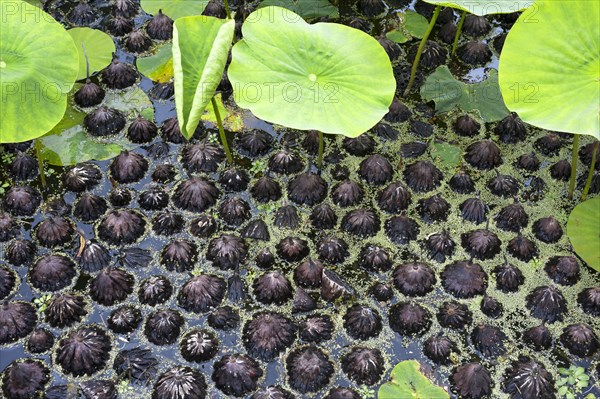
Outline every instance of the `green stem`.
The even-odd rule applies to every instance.
[[[454,39],[452,50],[452,56],[454,56],[462,29],[466,14],[466,11],[463,11],[461,15],[460,19]]]
[[[582,202],[586,200],[593,179],[598,149],[599,151],[599,141],[594,142],[592,158],[585,186],[582,193],[581,200]]]
[[[410,79],[406,88],[403,95],[406,96],[409,94],[415,79],[418,66],[420,59],[422,53],[429,36],[434,26],[438,16],[440,12],[441,6],[436,6],[431,20],[427,29],[420,43],[412,66]]]
[[[231,19],[231,14],[228,2],[228,0],[222,0],[224,1],[224,5],[226,12],[227,18],[228,20]]]
[[[317,163],[318,169],[321,170],[322,166],[323,153],[324,149],[324,144],[323,133],[320,131],[318,132],[319,138],[318,154]]]
[[[41,155],[41,143],[37,138],[34,142],[34,146],[36,154],[36,156],[38,160],[38,164],[40,175],[41,182],[42,186],[44,189],[47,187],[44,167],[43,159]]]
[[[214,96],[211,100],[211,103],[214,110],[215,116],[217,120],[217,124],[221,141],[223,146],[229,163],[233,166],[233,158],[228,144],[223,125],[220,113],[216,102]]]
[[[579,134],[575,134],[573,141],[572,153],[571,170],[570,182],[568,196],[568,200],[572,200],[575,187],[576,176],[578,157],[579,138]]]

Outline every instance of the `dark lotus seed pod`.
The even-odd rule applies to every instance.
[[[290,282],[281,271],[272,271],[264,274],[254,280],[253,285],[254,295],[259,302],[266,304],[274,304],[281,305],[292,298],[292,288]]]
[[[569,180],[571,172],[571,164],[566,160],[561,160],[556,163],[550,167],[551,177],[557,180],[561,181],[565,181]]]
[[[475,327],[471,335],[471,340],[475,349],[479,351],[483,356],[495,358],[506,353],[506,349],[504,345],[504,342],[507,338],[503,331],[498,327],[482,324]]]
[[[83,193],[79,198],[74,207],[73,212],[74,216],[82,220],[87,222],[92,221],[97,219],[105,213],[108,207],[106,200],[96,195],[88,193]]]
[[[491,31],[492,26],[485,16],[480,16],[472,14],[464,15],[463,32],[468,35],[476,37],[485,35]]]
[[[17,286],[18,277],[16,273],[12,270],[4,267],[0,267],[0,299],[6,298],[13,290]]]
[[[502,303],[495,299],[485,295],[481,302],[480,308],[483,314],[491,318],[498,319],[502,314],[504,309]]]
[[[453,125],[454,130],[458,135],[465,136],[473,136],[479,133],[481,127],[480,123],[469,115],[463,115],[456,119]]]
[[[507,248],[508,252],[513,256],[521,261],[528,262],[535,258],[539,256],[539,252],[535,243],[531,240],[519,234],[519,235],[508,242]]]
[[[344,261],[349,255],[348,248],[348,244],[342,239],[337,237],[329,236],[324,236],[318,243],[317,248],[319,255],[319,260],[335,264],[340,263]]]
[[[178,117],[173,117],[165,120],[160,128],[161,135],[163,139],[167,142],[175,144],[181,144],[187,142],[187,139],[182,135],[177,118]]]
[[[173,25],[174,21],[159,10],[158,14],[153,17],[146,26],[146,31],[149,37],[156,40],[170,40],[173,36]]]
[[[516,166],[521,169],[529,172],[533,172],[539,170],[540,162],[538,158],[533,152],[529,154],[523,154],[517,159]]]
[[[178,213],[167,210],[166,211],[156,214],[152,220],[152,229],[155,233],[159,235],[168,236],[176,234],[182,231],[184,223],[183,217]]]
[[[35,330],[31,333],[27,342],[27,349],[30,353],[37,354],[43,353],[51,349],[54,344],[54,336],[49,330],[40,328]]]
[[[546,264],[544,269],[548,275],[555,283],[568,286],[576,283],[580,277],[580,267],[578,261],[574,256],[553,256]]]
[[[540,350],[544,349],[548,349],[552,347],[552,336],[550,330],[543,324],[538,326],[530,328],[523,334],[523,338],[526,343],[531,346],[535,349]]]
[[[525,281],[523,275],[520,269],[506,261],[501,265],[496,266],[493,271],[495,275],[496,279],[496,288],[506,293],[511,292],[516,292],[521,284]]]
[[[441,274],[441,280],[443,288],[457,298],[471,298],[477,295],[482,295],[485,291],[487,284],[487,275],[483,269],[479,264],[466,261],[457,261],[447,266]]]
[[[29,265],[35,257],[37,249],[34,243],[28,240],[22,239],[18,239],[12,241],[6,248],[5,256],[7,261],[11,264],[15,266],[22,266]],[[0,225],[2,224],[2,221],[0,220]],[[0,236],[1,234],[1,226],[0,229]],[[0,239],[1,242],[5,240]],[[0,219],[2,218],[0,213]]]
[[[2,383],[2,391],[6,398],[15,399],[26,399],[40,397],[43,393],[47,384],[50,379],[50,371],[42,362],[32,359],[16,360],[9,364],[3,372]]]
[[[55,247],[64,245],[71,242],[74,234],[74,230],[71,222],[67,219],[63,217],[54,215],[50,215],[49,217],[38,224],[35,229],[35,236],[42,245],[46,247]]]
[[[454,253],[455,243],[452,239],[448,231],[444,230],[444,231],[430,235],[425,242],[425,246],[428,252],[429,258],[439,263],[445,262],[447,257],[449,257]]]
[[[445,302],[438,308],[437,317],[439,324],[443,327],[455,329],[461,329],[463,330],[470,326],[472,319],[472,314],[466,305],[453,301]]]
[[[133,243],[143,235],[145,231],[146,222],[136,211],[125,209],[111,211],[103,218],[98,226],[98,235],[101,239],[110,244],[115,245],[129,244]]]
[[[241,238],[249,238],[258,240],[269,241],[270,239],[270,235],[267,224],[261,219],[257,219],[249,223],[242,229],[241,234]]]
[[[600,165],[600,147],[595,147],[595,142],[590,142],[580,148],[579,153],[581,160],[585,165],[589,167],[591,163],[593,155],[595,149],[596,154],[596,158],[595,167],[597,170]]]
[[[173,165],[167,164],[157,165],[153,173],[152,174],[152,178],[155,182],[164,184],[172,182],[176,178],[177,173]]]
[[[395,182],[389,184],[378,196],[378,203],[380,208],[384,211],[391,213],[397,213],[408,208],[411,202],[411,192],[401,183]]]
[[[393,296],[393,290],[390,284],[386,284],[379,282],[373,285],[369,290],[369,294],[374,297],[377,301],[384,302],[389,301]]]
[[[358,173],[362,179],[373,185],[381,185],[391,180],[393,175],[393,168],[388,159],[381,155],[377,154],[373,154],[361,162]]]
[[[586,324],[580,323],[578,324],[571,324],[564,328],[560,338],[562,345],[568,349],[571,354],[582,357],[592,357],[600,347],[600,342],[597,335],[591,327]]]
[[[413,190],[420,193],[428,192],[438,187],[443,177],[443,173],[429,161],[418,161],[408,166],[404,172],[404,176],[406,180],[407,185]]]
[[[148,161],[141,155],[127,151],[122,151],[113,161],[110,166],[111,176],[118,182],[124,184],[137,182],[143,178],[148,169]]]
[[[390,60],[394,60],[404,53],[403,52],[399,45],[383,36],[376,39],[383,48],[387,54]],[[384,4],[381,0],[361,0],[364,2],[370,1],[372,2]]]
[[[133,21],[125,17],[120,15],[116,15],[107,22],[107,29],[110,34],[114,36],[119,37],[123,36],[132,31],[134,27]]]
[[[206,392],[207,386],[204,377],[201,372],[192,368],[185,366],[178,366],[170,369],[161,374],[154,386],[152,395],[152,399],[202,399],[206,397]]]
[[[393,282],[397,289],[403,294],[407,296],[423,296],[432,291],[436,281],[435,274],[431,267],[424,263],[417,262],[415,263],[408,263],[402,264],[396,267],[393,273]]]
[[[119,62],[117,58],[113,58],[112,63],[102,71],[101,75],[103,83],[110,89],[124,89],[135,84],[138,78],[138,74],[133,66],[129,64]],[[113,132],[105,134],[113,134],[125,127],[123,126],[116,131],[109,130]],[[99,126],[99,124],[95,124],[91,126]]]
[[[431,40],[427,40],[421,56],[420,65],[428,69],[434,69],[446,61],[447,54],[447,50],[436,42]],[[411,52],[415,51],[414,48]]]
[[[222,172],[219,179],[219,183],[227,190],[237,192],[245,191],[247,189],[250,179],[247,172],[243,169],[232,167]]]
[[[195,236],[199,238],[207,238],[211,236],[216,232],[218,227],[215,219],[211,216],[204,214],[197,218],[192,220],[190,224],[190,233]]]
[[[93,23],[96,19],[96,11],[86,2],[81,1],[81,2],[71,9],[67,16],[67,20],[76,26],[83,27],[88,26]]]
[[[428,144],[426,143],[415,141],[417,142],[411,142],[402,144],[400,152],[403,158],[416,158],[424,154],[428,147]]]
[[[371,137],[366,134],[363,134],[359,136],[354,138],[345,137],[343,141],[343,147],[349,154],[357,156],[364,156],[372,153],[375,148],[375,141]]]
[[[342,356],[341,361],[343,371],[350,379],[358,384],[373,385],[377,383],[384,371],[384,359],[379,349],[374,349],[362,347],[355,347],[350,350],[350,352]]]
[[[559,135],[554,133],[550,133],[538,139],[535,143],[535,148],[543,154],[547,156],[557,155],[559,151],[562,146],[562,141]]]
[[[114,333],[123,334],[129,334],[136,330],[139,326],[143,319],[141,311],[132,305],[122,305],[111,312],[107,322],[108,326]]]
[[[219,164],[224,160],[225,155],[222,149],[218,146],[206,141],[204,141],[199,143],[186,146],[182,151],[182,157],[181,161],[184,167],[189,173],[200,172],[215,172],[218,168]]]
[[[327,203],[323,203],[315,206],[310,216],[311,223],[314,228],[322,230],[326,229],[330,229],[336,226],[337,220],[337,216],[331,207]]]
[[[321,279],[323,270],[323,264],[318,260],[314,260],[309,258],[309,259],[303,262],[297,266],[294,272],[294,279],[297,284],[303,287],[312,288],[319,287],[321,283]]]
[[[190,362],[196,362],[200,363],[212,359],[218,351],[219,347],[219,342],[215,334],[208,330],[195,328],[186,333],[182,338],[179,347],[180,347],[180,351],[184,359]]]
[[[152,343],[159,346],[168,345],[175,343],[180,334],[181,329],[186,322],[179,312],[171,309],[159,309],[149,315],[144,326],[144,333],[147,339]]]
[[[452,44],[456,35],[457,28],[456,24],[452,21],[449,21],[443,25],[440,29],[438,33],[439,38],[445,43],[448,44]]]
[[[533,224],[533,231],[537,239],[543,242],[548,243],[555,243],[560,240],[563,234],[562,228],[560,224],[553,216],[548,216],[550,217],[545,217],[538,220]]]
[[[331,195],[333,202],[339,206],[344,207],[352,206],[356,205],[360,203],[364,197],[364,191],[361,185],[351,180],[346,180],[335,185],[332,190]]]
[[[286,228],[295,229],[299,225],[300,221],[300,217],[295,206],[291,205],[284,205],[276,211],[274,223],[277,227],[282,228]]]
[[[35,288],[42,291],[58,291],[70,285],[77,273],[73,261],[66,256],[49,254],[37,260],[28,273],[28,277],[31,285]]]
[[[331,168],[330,173],[331,177],[336,180],[342,181],[347,180],[350,174],[349,168],[347,166],[339,164],[336,164]]]
[[[132,0],[114,0],[115,9],[115,13],[120,16],[127,18],[131,18],[135,16],[138,12],[140,8],[139,4]]]
[[[281,314],[273,312],[262,312],[253,315],[251,320],[244,325],[243,332],[243,343],[249,355],[268,362],[274,359],[281,353],[292,346],[295,340],[295,328],[291,320]]]
[[[336,273],[330,270],[324,269],[322,274],[321,297],[328,302],[332,302],[338,299],[345,299],[353,297],[355,293],[354,289]]]
[[[450,380],[455,391],[462,397],[472,399],[479,399],[490,396],[492,389],[492,380],[488,371],[479,363],[465,363],[455,369],[453,373],[450,377]]]
[[[127,137],[131,142],[136,143],[147,143],[152,141],[156,137],[158,133],[158,129],[156,125],[151,121],[139,115],[131,123],[127,132]]]
[[[258,385],[258,379],[264,374],[258,363],[250,357],[242,354],[232,354],[224,356],[213,364],[212,380],[214,381],[217,388],[227,395],[231,395],[237,397],[241,397],[256,390]]]
[[[349,336],[355,339],[364,340],[378,336],[382,329],[382,318],[376,310],[366,306],[357,304],[349,308],[344,316],[344,327]]]
[[[497,235],[488,229],[480,229],[462,234],[461,239],[463,248],[474,258],[482,260],[491,259],[495,257],[500,251],[501,242]]]
[[[490,140],[481,140],[483,141],[476,142],[468,146],[464,157],[467,162],[472,166],[478,169],[485,170],[490,170],[502,164],[502,160],[499,147],[492,141]]]
[[[334,325],[329,316],[323,315],[316,315],[314,316],[310,316],[306,318],[299,323],[299,336],[303,341],[311,343],[319,343],[331,339],[334,331]]]
[[[250,192],[252,196],[256,201],[264,203],[271,201],[276,201],[281,198],[282,195],[281,188],[278,182],[267,176],[263,176],[257,180],[251,188]]]
[[[518,180],[511,176],[498,174],[495,178],[488,181],[487,187],[490,191],[494,195],[502,197],[506,197],[515,196],[518,192],[520,184]]]
[[[27,336],[35,327],[37,320],[37,314],[36,310],[31,304],[22,302],[12,302],[4,301],[0,306],[0,324],[2,327],[0,330],[0,345],[12,343]]]
[[[419,200],[419,204],[418,207],[420,215],[426,223],[431,223],[437,221],[445,221],[448,215],[450,208],[450,204],[438,194],[434,195],[434,196],[424,199]]]
[[[98,271],[109,265],[111,258],[109,251],[104,247],[96,242],[88,240],[85,245],[78,258],[78,262],[83,271],[90,273]]]
[[[62,293],[55,296],[48,302],[44,312],[46,322],[51,326],[57,328],[63,328],[71,326],[82,321],[82,318],[86,316],[88,312],[86,309],[86,303],[83,297],[76,294],[66,293]]]
[[[186,240],[173,240],[164,247],[161,253],[160,263],[168,270],[171,271],[184,272],[193,270],[198,255],[197,247],[194,243]]]
[[[374,17],[379,15],[385,12],[387,8],[386,4],[381,0],[359,0],[357,7],[358,7],[359,12],[368,17]]]
[[[16,237],[19,233],[19,227],[13,218],[7,213],[0,211],[0,242],[5,242],[11,239]]]
[[[238,312],[229,306],[224,306],[217,309],[210,314],[207,319],[209,326],[219,330],[227,331],[235,329],[239,325],[240,319]]]
[[[288,196],[290,200],[301,205],[307,205],[311,206],[321,202],[325,199],[327,192],[327,183],[317,174],[307,172],[298,175],[289,182],[288,187]]]
[[[50,215],[55,215],[67,217],[71,214],[72,209],[71,205],[67,204],[62,197],[57,197],[47,201],[43,204],[43,208],[42,208],[44,212]]]
[[[212,261],[214,265],[224,270],[232,270],[239,266],[242,261],[243,263],[248,251],[248,247],[243,239],[232,235],[223,234],[219,237],[212,239],[209,244],[206,256],[207,259]]]
[[[142,53],[148,50],[152,45],[152,39],[141,30],[135,29],[128,35],[124,42],[124,44],[128,51],[132,53]]]
[[[32,157],[24,153],[19,152],[12,162],[10,166],[10,173],[14,180],[19,181],[25,181],[33,179],[37,176],[38,172],[38,164],[36,160]]]
[[[209,0],[202,14],[202,15],[211,16],[216,18],[225,19],[227,18],[227,12],[223,4],[215,0]]]
[[[105,367],[110,356],[110,351],[112,347],[111,338],[103,329],[98,326],[92,325],[83,325],[77,329],[69,332],[59,341],[55,357],[57,363],[61,366],[64,373],[77,377],[85,375],[89,376]]]
[[[525,210],[521,204],[516,202],[501,209],[498,214],[494,217],[497,227],[503,230],[517,232],[526,227],[528,223],[529,218]]]
[[[34,214],[41,203],[41,196],[39,192],[33,188],[28,186],[13,186],[8,189],[4,195],[2,203],[4,210],[16,216],[31,216]]]
[[[380,230],[380,220],[377,214],[374,210],[365,208],[351,210],[344,216],[341,222],[341,226],[342,230],[363,238],[375,235]]]
[[[323,388],[329,383],[334,371],[334,365],[326,354],[314,345],[300,347],[295,349],[287,356],[286,365],[288,380],[289,385],[295,390],[303,394],[311,392],[316,392]]]
[[[240,198],[235,197],[226,199],[218,206],[218,212],[219,216],[226,224],[237,227],[246,221],[250,218],[250,207],[247,202]]]
[[[118,376],[126,377],[137,383],[145,385],[153,379],[158,370],[159,361],[154,357],[153,357],[150,349],[144,349],[140,347],[134,347],[136,348],[125,350],[121,350],[116,356],[113,364],[113,368]]]
[[[277,254],[283,259],[292,262],[299,261],[308,256],[309,252],[308,243],[304,240],[300,238],[296,237],[286,237],[280,241],[277,245]]]
[[[122,186],[117,186],[110,192],[109,196],[109,200],[112,205],[116,207],[121,207],[129,205],[132,199],[132,195],[130,190]]]
[[[91,280],[89,290],[90,295],[93,300],[105,306],[111,306],[126,299],[128,295],[133,292],[134,278],[132,274],[120,269],[110,267],[104,269],[95,277]]]
[[[152,276],[147,278],[141,282],[138,292],[140,303],[152,306],[166,302],[170,297],[173,291],[173,288],[169,280],[163,276]]]
[[[455,192],[461,194],[469,194],[475,192],[475,184],[468,173],[461,169],[461,170],[452,177],[449,182],[450,188]]]
[[[397,140],[399,133],[398,131],[389,125],[385,123],[378,123],[373,129],[374,133],[383,140]]]
[[[464,220],[470,221],[476,224],[483,223],[487,218],[487,206],[481,199],[477,198],[471,198],[464,201],[460,206],[461,215]]]
[[[492,57],[492,53],[487,44],[481,41],[474,40],[469,42],[459,48],[458,53],[462,61],[469,65],[474,66],[483,65],[490,61]]]
[[[193,212],[202,212],[215,204],[219,194],[218,190],[211,181],[205,179],[200,177],[193,177],[181,182],[177,187],[173,195],[173,203],[179,208]]]
[[[242,152],[252,157],[262,156],[266,154],[270,151],[273,138],[267,133],[263,131],[257,130],[252,130],[242,134],[238,140],[238,144]]]
[[[359,262],[360,266],[370,271],[386,271],[390,269],[393,263],[390,255],[388,251],[384,248],[380,247],[376,245],[368,245],[363,247],[359,255]]]
[[[304,164],[302,160],[298,155],[291,151],[286,149],[273,154],[270,158],[268,164],[269,168],[272,172],[284,174],[291,174],[300,172],[303,168]]]
[[[406,336],[416,335],[418,336],[424,334],[429,328],[431,324],[431,315],[425,308],[417,304],[406,302],[400,302],[390,307],[388,317],[391,329],[401,335]]]
[[[530,398],[530,399],[539,398],[555,398],[555,382],[551,374],[545,369],[543,365],[526,356],[519,356],[518,361],[512,362],[510,367],[506,370],[502,386],[504,392],[511,394],[511,397]]]
[[[409,108],[398,99],[394,98],[390,106],[388,113],[384,117],[385,120],[391,122],[403,122],[409,119],[412,114]]]
[[[577,300],[580,305],[585,312],[593,316],[600,316],[600,285],[595,287],[587,288],[580,292]]]
[[[513,112],[507,116],[501,121],[498,124],[495,129],[495,132],[504,143],[508,143],[513,144],[518,142],[524,140],[527,134],[527,130],[525,125],[523,121],[519,118],[517,114]]]
[[[118,263],[123,266],[127,268],[143,268],[149,265],[153,258],[151,254],[150,250],[138,248],[139,247],[134,247],[121,250],[118,256]]]
[[[297,287],[294,293],[292,308],[292,313],[304,312],[308,312],[313,310],[317,308],[317,304],[315,300],[301,287]]]
[[[200,274],[193,277],[186,281],[180,290],[177,297],[178,305],[187,311],[195,313],[204,313],[215,307],[219,306],[224,298],[227,285],[223,279],[214,275],[206,274]]]
[[[526,298],[526,307],[530,310],[531,316],[542,320],[548,323],[552,323],[563,320],[564,314],[567,310],[567,302],[563,295],[557,288],[550,286],[540,286],[533,290]]]
[[[430,359],[437,364],[447,365],[452,364],[451,357],[452,353],[458,353],[458,349],[455,343],[449,338],[444,336],[440,334],[429,337],[423,344],[423,353]]]

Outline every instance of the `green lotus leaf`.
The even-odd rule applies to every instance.
[[[135,87],[128,90],[116,92],[112,91],[107,93],[104,103],[107,107],[116,109],[122,112],[130,119],[134,118],[139,114],[149,120],[154,120],[154,110],[153,105],[147,94],[140,87]]]
[[[0,0],[0,20],[2,25],[0,31],[0,143],[25,141],[39,137],[52,129],[63,117],[67,104],[67,96],[75,81],[79,67],[77,49],[71,37],[64,28],[49,15],[38,8],[21,0]]]
[[[85,27],[68,29],[68,32],[71,36],[79,52],[79,70],[77,80],[85,79],[87,76],[86,53],[89,63],[89,71],[90,75],[105,68],[112,60],[112,54],[116,51],[113,39],[105,33],[99,30]]]
[[[401,398],[422,399],[449,399],[449,394],[442,388],[434,384],[420,372],[420,367],[419,362],[412,360],[406,360],[397,364],[392,371],[390,377],[390,381],[384,384],[379,388],[378,395],[378,399],[397,399]]]
[[[153,15],[157,14],[159,10],[172,19],[175,20],[182,17],[197,15],[201,15],[209,1],[207,0],[141,0],[140,4],[143,10],[147,13]]]
[[[244,121],[241,112],[232,110],[224,105],[220,93],[219,93],[214,96],[224,128],[232,132],[240,132],[244,127]],[[211,123],[217,127],[217,120],[216,115],[212,106],[208,106],[201,118],[203,120]]]
[[[600,272],[600,197],[596,197],[579,204],[574,208],[569,217],[567,225],[567,234],[574,250],[587,264],[595,270]]]
[[[469,84],[459,81],[453,76],[448,67],[444,65],[439,67],[428,77],[420,90],[421,96],[424,100],[431,101],[435,101],[435,109],[439,112],[447,112],[457,107],[464,111],[478,110],[482,118],[487,122],[491,122],[500,120],[507,116],[509,112],[504,103],[498,84],[498,76],[496,70],[491,70],[486,80],[473,84]]]
[[[444,142],[437,142],[435,141],[431,143],[431,148],[430,152],[435,161],[440,164],[447,169],[452,169],[460,163],[461,159],[462,152],[460,147]]]
[[[407,10],[406,12],[398,12],[399,21],[396,29],[394,29],[386,33],[386,37],[391,40],[398,43],[404,43],[414,38],[422,38],[428,27],[429,23],[425,17],[411,10]]]
[[[232,43],[235,24],[234,20],[224,20],[212,17],[202,16],[179,18],[174,24],[173,41],[173,59],[175,98],[178,119],[182,134],[187,138],[191,138],[207,105],[211,100],[222,77],[225,66]]]
[[[534,8],[538,11],[533,18],[528,18],[526,14],[521,15],[508,34],[501,54],[499,68],[500,73],[499,80],[504,99],[509,109],[518,113],[521,119],[533,125],[550,130],[590,135],[600,140],[600,2],[579,0],[567,1],[546,1],[536,1]]]
[[[276,6],[288,9],[306,19],[311,19],[325,17],[334,18],[338,18],[339,16],[338,8],[326,0],[262,0],[259,6],[260,7]]]
[[[437,0],[424,0],[425,2],[436,5],[449,7],[457,9],[481,16],[485,15],[494,14],[512,13],[524,10],[532,6],[533,0],[496,0],[492,1],[488,0],[457,0],[453,1]],[[527,13],[525,14],[533,15],[536,11],[531,9],[531,13]]]
[[[173,77],[173,61],[171,44],[164,44],[158,47],[157,47],[153,55],[141,58],[137,58],[136,63],[139,72],[153,81],[163,83],[169,82]]]
[[[234,45],[228,73],[234,89],[235,101],[241,107],[250,109],[256,116],[267,121],[299,129],[312,129],[324,132],[355,137],[371,128],[387,113],[395,92],[396,86],[389,58],[377,41],[362,31],[335,23],[317,23],[311,26],[291,11],[277,7],[266,7],[252,13],[242,27],[244,39]]]

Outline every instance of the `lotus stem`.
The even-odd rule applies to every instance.
[[[570,182],[568,196],[568,200],[572,200],[575,187],[576,176],[578,157],[579,138],[579,134],[575,134],[573,141],[572,153],[571,170]]]
[[[41,143],[38,138],[34,142],[34,146],[36,154],[36,156],[38,160],[38,165],[40,174],[40,178],[43,189],[46,189],[47,186],[46,181],[44,165],[43,160],[41,153]]]
[[[222,0],[224,1],[224,5],[226,12],[227,18],[228,20],[231,19],[231,14],[228,2],[228,0]]]
[[[590,166],[586,182],[581,198],[582,202],[586,200],[593,178],[595,167],[596,160],[597,156],[597,153],[599,149],[599,141],[594,142],[592,157]]]
[[[406,96],[409,94],[415,79],[418,66],[420,59],[422,53],[429,36],[434,26],[438,16],[440,12],[441,6],[436,6],[432,18],[426,31],[420,43],[412,66],[410,79],[406,88],[403,95]]]
[[[456,33],[454,38],[452,50],[452,56],[454,56],[462,29],[463,24],[466,16],[466,11],[463,11],[460,18],[459,24],[458,24]]]
[[[214,95],[211,99],[211,103],[214,110],[215,115],[219,132],[220,138],[226,154],[229,163],[233,166],[233,158],[228,144],[223,125],[221,117]]]
[[[323,153],[324,149],[324,141],[323,134],[320,130],[318,133],[319,141],[318,152],[317,165],[319,170],[321,170],[322,166]]]

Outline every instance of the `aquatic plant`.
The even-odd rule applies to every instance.
[[[407,397],[418,399],[448,399],[450,395],[442,388],[432,383],[429,379],[421,373],[419,361],[414,360],[408,360],[398,363],[392,370],[389,381],[382,385],[379,389],[377,396],[380,399],[394,399]]]
[[[567,225],[567,234],[576,253],[592,268],[600,272],[600,249],[598,246],[598,237],[600,237],[600,196],[595,198],[585,201],[576,206],[571,213]]]
[[[560,367],[558,370],[560,376],[556,382],[557,392],[558,395],[567,399],[575,399],[582,389],[588,387],[590,376],[586,374],[586,371],[584,367],[578,367],[575,365],[570,365],[569,368]]]

